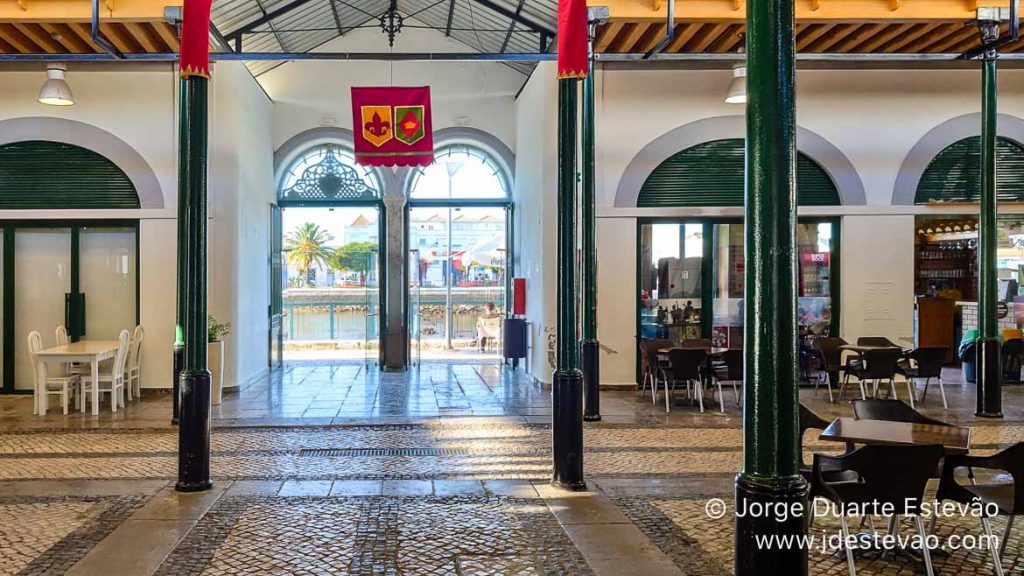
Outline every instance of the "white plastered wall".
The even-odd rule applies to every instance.
[[[801,214],[842,215],[841,259],[841,334],[848,339],[867,334],[903,338],[913,335],[913,252],[914,212],[957,213],[955,208],[891,207],[892,186],[908,152],[928,131],[947,120],[980,110],[980,73],[973,70],[936,70],[836,71],[817,70],[798,72],[797,124],[825,138],[848,158],[863,183],[867,206],[805,211]],[[647,71],[618,69],[597,72],[597,167],[599,288],[599,338],[603,347],[601,375],[603,385],[634,382],[636,334],[636,216],[675,217],[740,216],[742,209],[639,209],[614,206],[616,193],[625,168],[644,146],[672,129],[709,117],[742,114],[744,108],[725,104],[722,99],[730,78],[730,71]],[[1000,112],[1024,118],[1024,71],[1006,70],[1000,73]],[[558,102],[551,96],[543,104],[555,111]],[[554,191],[554,176],[548,176],[548,189]],[[882,321],[883,309],[892,316]],[[547,151],[552,162],[556,151]]]
[[[143,69],[91,71],[72,68],[67,76],[76,100],[75,106],[61,108],[37,104],[36,97],[46,72],[0,71],[0,120],[34,118],[61,118],[83,123],[110,133],[140,154],[156,177],[164,208],[114,211],[72,211],[56,210],[0,211],[0,219],[105,218],[138,219],[140,252],[139,291],[140,323],[147,329],[143,348],[142,387],[151,388],[171,387],[171,350],[175,335],[177,227],[177,159],[178,73],[171,65],[151,65]],[[222,63],[215,66],[210,92],[209,193],[210,210],[209,311],[234,324],[225,369],[225,386],[250,377],[266,367],[266,331],[268,292],[267,249],[268,205],[272,198],[271,102],[240,63]]]

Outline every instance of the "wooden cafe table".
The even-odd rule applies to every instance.
[[[833,421],[820,435],[819,439],[846,443],[884,445],[927,445],[938,444],[943,446],[947,455],[959,455],[968,453],[970,445],[971,429],[963,427],[863,419],[859,420],[847,417],[840,417]]]
[[[99,401],[98,368],[101,361],[112,358],[116,355],[120,342],[116,340],[107,341],[103,340],[83,340],[64,345],[60,345],[42,350],[36,353],[37,363],[37,373],[41,374],[43,364],[48,362],[89,364],[93,385],[91,390],[93,415],[99,415]],[[35,390],[37,414],[45,414],[47,409],[47,395],[41,390]]]

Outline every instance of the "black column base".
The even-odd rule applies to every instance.
[[[600,349],[598,341],[590,339],[582,341],[582,361],[584,380],[584,406],[583,421],[601,421],[600,408]]]
[[[178,477],[175,487],[178,492],[194,492],[208,490],[213,486],[210,477],[210,444],[211,375],[208,370],[186,370],[181,373],[180,381],[181,395],[179,434]]]
[[[798,536],[806,533],[808,502],[808,484],[799,476],[795,481],[776,484],[761,482],[741,474],[736,478],[735,559],[735,575],[740,576],[775,576],[784,574],[788,576],[806,576],[808,572],[808,549],[796,545],[787,549],[764,546],[758,547],[755,537],[761,535]],[[784,506],[792,512],[799,503],[804,514],[790,514],[785,521],[778,521],[784,515],[772,513],[739,515],[744,511],[749,511],[757,508],[771,510]]]
[[[551,484],[564,489],[578,491],[586,489],[583,471],[583,373],[578,370],[563,371],[557,370],[553,374],[552,395],[553,477]]]
[[[1001,341],[997,338],[979,338],[976,342],[976,360],[977,394],[976,416],[987,418],[1002,418],[1001,403],[1002,372],[1001,359]]]
[[[175,344],[173,347],[173,360],[172,407],[172,417],[171,422],[173,426],[179,424],[180,406],[180,387],[179,383],[184,364],[184,344]]]

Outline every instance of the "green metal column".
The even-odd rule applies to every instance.
[[[186,102],[189,98],[189,83],[184,80],[179,80],[179,107],[180,111],[179,126],[179,196],[177,218],[177,265],[179,271],[183,271],[185,267],[184,252],[184,240],[187,236],[187,206],[184,200],[185,183],[184,174],[184,143],[190,139],[190,126],[185,120]],[[184,275],[179,273],[178,278],[176,308],[176,322],[175,339],[172,350],[172,425],[179,425],[180,405],[180,378],[184,365],[183,315],[185,307],[184,300],[187,286],[184,282]]]
[[[764,0],[747,3],[747,51],[748,85],[745,193],[745,365],[744,452],[743,467],[736,481],[736,510],[803,506],[806,510],[807,486],[799,473],[797,333],[796,322],[796,262],[795,233],[797,200],[796,191],[794,0]],[[758,535],[798,535],[804,532],[806,518],[799,514],[784,516],[744,514],[736,517],[735,573],[739,575],[807,575],[808,550],[799,546],[776,548],[756,545]]]
[[[576,151],[577,79],[560,79],[558,83],[558,201],[557,220],[557,287],[556,368],[553,375],[552,396],[553,485],[573,490],[583,490],[586,486],[583,477],[583,374],[580,369],[577,313],[576,220],[576,183],[575,162]]]
[[[992,49],[983,56],[982,91],[981,168],[981,191],[980,198],[978,267],[979,271],[978,321],[979,337],[976,348],[977,388],[976,415],[984,417],[1002,417],[1001,406],[1001,344],[998,333],[997,312],[997,163],[996,159],[997,127],[997,53]],[[997,38],[999,25],[991,23]]]
[[[207,152],[208,130],[208,79],[196,74],[180,80],[183,85],[180,107],[181,137],[179,144],[179,201],[184,222],[179,224],[178,263],[178,285],[180,326],[184,344],[183,369],[180,376],[179,454],[177,490],[187,492],[207,490],[212,486],[210,479],[210,428],[211,376],[207,368]]]
[[[600,421],[600,349],[597,332],[597,267],[595,181],[595,73],[592,48],[595,24],[589,24],[589,74],[583,79],[582,126],[581,132],[582,142],[582,244],[582,282],[583,286],[582,327],[582,361],[585,384],[584,405],[584,421]]]

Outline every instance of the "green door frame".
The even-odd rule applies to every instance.
[[[344,201],[340,202],[312,201],[299,201],[279,199],[276,204],[282,211],[281,244],[283,250],[285,231],[283,225],[283,213],[289,208],[375,208],[378,212],[378,257],[377,261],[378,271],[378,361],[378,369],[383,370],[384,349],[386,345],[384,336],[386,327],[387,293],[387,275],[384,270],[384,265],[386,261],[386,242],[387,237],[386,210],[382,199],[371,201]],[[282,291],[287,287],[282,286]],[[385,247],[382,252],[381,247]]]
[[[639,348],[641,337],[641,304],[640,300],[642,244],[642,226],[652,224],[700,224],[703,228],[703,254],[712,254],[711,258],[702,257],[701,268],[701,309],[711,311],[713,304],[715,272],[713,231],[716,224],[743,224],[743,219],[739,217],[712,217],[702,216],[688,217],[679,217],[638,217],[636,223],[636,289],[635,340],[634,353],[637,359],[635,373],[636,382],[640,384],[642,376],[640,369]],[[808,216],[798,218],[798,224],[829,223],[832,227],[832,243],[830,256],[829,293],[831,300],[831,317],[830,334],[838,336],[840,328],[840,257],[841,217],[820,217]],[[701,313],[701,332],[709,338],[713,324],[713,314]]]
[[[437,200],[429,199],[410,199],[405,203],[404,226],[404,243],[405,248],[403,274],[406,295],[403,306],[403,319],[409,319],[409,269],[408,254],[410,250],[410,211],[414,208],[505,208],[506,237],[505,304],[507,316],[510,308],[512,285],[512,279],[514,275],[514,202],[509,200],[486,200],[464,199],[460,200],[442,199]],[[411,356],[411,337],[406,337],[406,344],[405,363],[408,367]]]
[[[140,320],[140,268],[141,256],[139,230],[139,219],[74,219],[62,220],[58,219],[26,220],[12,219],[0,221],[3,237],[2,265],[3,275],[3,291],[2,302],[3,318],[2,331],[3,341],[0,350],[3,360],[1,394],[31,394],[33,390],[15,390],[15,374],[16,342],[15,325],[16,307],[15,294],[15,283],[16,277],[15,256],[16,230],[21,229],[66,228],[71,232],[70,276],[71,292],[77,294],[80,286],[81,258],[79,241],[81,228],[131,228],[135,234],[135,321],[137,325]]]

